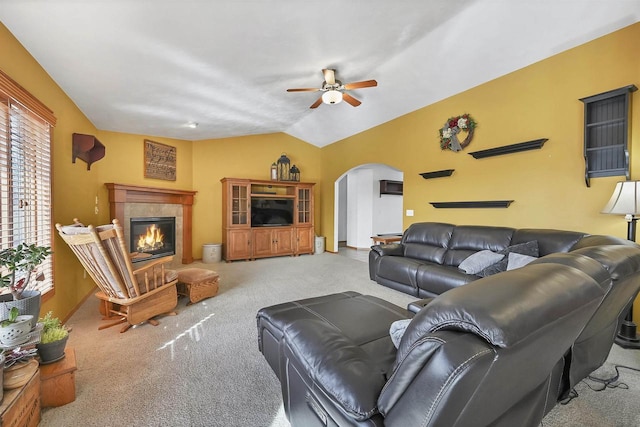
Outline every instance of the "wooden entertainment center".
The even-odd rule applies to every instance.
[[[313,192],[314,183],[251,180],[238,178],[223,178],[221,182],[223,187],[223,256],[226,262],[237,260],[250,260],[258,258],[287,255],[311,254],[314,250],[314,215]]]

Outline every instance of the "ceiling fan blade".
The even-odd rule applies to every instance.
[[[314,109],[318,107],[322,102],[322,97],[320,97],[309,107],[312,109]]]
[[[295,88],[293,89],[287,89],[287,92],[314,92],[319,91],[322,89],[316,88]]]
[[[324,76],[325,82],[329,85],[334,85],[336,84],[335,77],[335,70],[333,69],[323,69],[322,71]]]
[[[356,107],[360,105],[361,103],[362,102],[358,100],[350,95],[346,93],[343,93],[343,100],[348,103],[354,107]]]
[[[375,80],[365,80],[367,81],[363,81],[344,84],[344,88],[347,90],[356,89],[360,88],[373,87],[377,86],[377,81]]]

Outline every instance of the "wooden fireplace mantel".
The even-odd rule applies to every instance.
[[[111,218],[116,218],[124,225],[124,212],[126,203],[147,203],[170,204],[178,204],[182,205],[183,211],[183,245],[182,264],[188,264],[193,262],[192,247],[192,208],[194,197],[196,191],[179,190],[111,183],[104,184],[108,189],[109,194],[110,214]]]

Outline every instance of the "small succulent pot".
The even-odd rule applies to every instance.
[[[0,326],[0,343],[5,346],[13,346],[22,344],[27,341],[31,328],[31,324],[33,317],[32,315],[18,315],[14,321],[5,326]]]

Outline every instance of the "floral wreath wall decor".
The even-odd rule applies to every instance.
[[[460,151],[470,144],[474,134],[474,130],[478,123],[468,114],[464,114],[459,116],[449,118],[441,130],[439,130],[440,140],[440,146],[442,150],[449,149],[455,152]],[[468,133],[464,141],[460,142],[458,138],[458,134],[463,131]]]

